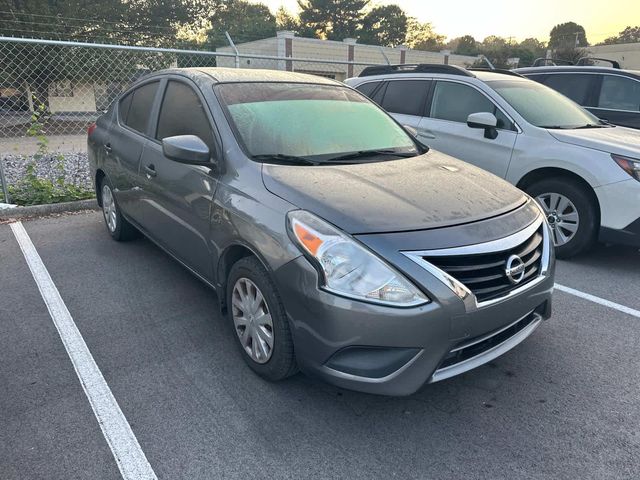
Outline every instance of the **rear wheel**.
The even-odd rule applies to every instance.
[[[597,210],[592,198],[582,185],[572,179],[558,178],[539,181],[531,186],[526,190],[541,205],[550,224],[558,258],[569,258],[587,251],[591,248],[597,239],[598,221]]]
[[[101,180],[100,190],[103,215],[108,232],[116,241],[125,241],[139,236],[139,232],[123,217],[120,211],[114,195],[112,186],[106,177]]]

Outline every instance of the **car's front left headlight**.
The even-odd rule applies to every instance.
[[[610,155],[616,163],[624,170],[630,175],[637,180],[640,181],[640,160],[635,159],[614,154]]]
[[[352,238],[325,221],[307,211],[297,210],[288,213],[288,226],[291,237],[316,265],[322,274],[322,288],[336,294],[364,301],[399,307],[409,307],[428,303],[430,299],[402,275]]]

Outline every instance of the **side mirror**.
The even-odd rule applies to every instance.
[[[468,127],[473,128],[480,129],[484,129],[484,134],[485,138],[491,139],[495,139],[498,135],[497,128],[497,119],[494,114],[487,112],[477,112],[469,115],[467,119],[467,123]]]
[[[209,148],[198,136],[192,135],[178,135],[180,136],[165,137],[162,141],[163,154],[168,158],[177,162],[188,164],[201,165],[211,164],[211,153]]]

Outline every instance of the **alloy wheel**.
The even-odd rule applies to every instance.
[[[536,199],[544,211],[552,230],[555,247],[562,246],[570,242],[575,236],[578,230],[579,224],[579,214],[573,202],[568,198],[563,195],[556,193],[544,193],[537,196]]]
[[[252,360],[261,364],[265,363],[272,357],[274,342],[274,335],[273,322],[269,308],[261,291],[249,278],[240,278],[235,283],[232,293],[232,315],[236,332],[240,340],[242,347]]]
[[[111,233],[115,232],[117,225],[117,212],[115,202],[112,191],[109,186],[105,184],[102,189],[102,206],[104,218],[108,228]]]

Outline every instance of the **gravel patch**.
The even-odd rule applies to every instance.
[[[64,171],[65,182],[90,189],[93,189],[91,181],[87,153],[73,153],[53,154],[47,154],[36,160],[36,173],[39,178],[45,178],[55,181],[60,174],[59,165],[61,161]],[[27,166],[34,161],[34,156],[16,155],[3,155],[0,160],[3,164],[6,180],[9,185],[14,185],[25,177]]]

